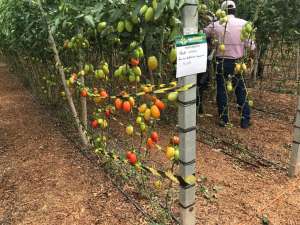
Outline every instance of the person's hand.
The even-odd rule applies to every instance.
[[[254,60],[255,59],[251,58],[249,60],[249,66],[251,69],[254,65]]]

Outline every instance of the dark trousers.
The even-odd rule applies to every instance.
[[[198,73],[197,80],[197,109],[198,113],[202,114],[204,112],[203,107],[203,95],[205,90],[208,89],[209,84],[210,80],[209,72],[207,70],[207,72],[199,74]]]
[[[228,98],[226,86],[226,82],[229,80],[229,76],[231,76],[232,83],[233,85],[233,89],[235,92],[239,109],[242,115],[241,120],[241,125],[248,125],[250,120],[250,114],[251,116],[250,108],[248,103],[247,94],[246,90],[245,83],[241,75],[234,75],[234,71],[235,65],[236,60],[230,59],[217,59],[217,73],[216,77],[217,85],[217,98],[218,112],[221,120],[227,123],[229,121],[228,114]]]

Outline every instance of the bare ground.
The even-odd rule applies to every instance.
[[[19,81],[11,76],[2,65],[0,69],[0,174],[0,225],[31,224],[37,225],[80,224],[144,224],[145,222],[141,216],[136,210],[117,190],[105,176],[104,173],[94,168],[58,130],[55,123],[43,110],[39,105],[34,103],[33,98],[29,92],[21,85]]]

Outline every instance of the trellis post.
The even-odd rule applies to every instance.
[[[196,86],[179,94],[178,122],[180,142],[180,176],[185,177],[192,175],[195,175],[196,151]],[[195,185],[190,185],[186,187],[180,187],[179,202],[180,205],[181,225],[196,225],[195,206]],[[184,35],[198,33],[198,17],[197,0],[185,0],[185,3],[182,9],[183,27],[183,31]],[[178,80],[180,86],[197,83],[197,74],[189,76],[183,77]]]
[[[294,126],[294,133],[293,137],[292,150],[290,162],[289,171],[289,176],[292,177],[293,177],[299,174],[300,168],[300,92],[299,73],[299,62],[300,58],[299,54],[300,44],[298,43],[297,53],[296,72],[298,85],[297,86],[298,102],[296,114],[296,120]]]

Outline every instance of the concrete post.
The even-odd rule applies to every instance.
[[[297,55],[297,68],[296,68],[298,87],[297,94],[298,92],[298,103],[296,115],[296,121],[294,127],[294,131],[292,148],[292,152],[290,161],[289,174],[290,177],[293,177],[298,175],[300,170],[300,92],[299,73],[299,64],[300,58],[299,54],[300,44],[298,44]]]
[[[196,151],[196,87],[194,87],[189,90],[179,94],[178,122],[180,142],[180,176],[185,177],[191,175],[195,175]],[[180,212],[181,216],[181,225],[196,225],[195,208],[195,185],[190,185],[187,187],[180,187],[179,203],[181,208]],[[183,32],[185,35],[198,33],[198,19],[197,0],[185,0],[185,4],[182,9],[183,25]],[[179,85],[193,84],[197,84],[197,74],[190,76],[179,78]]]

